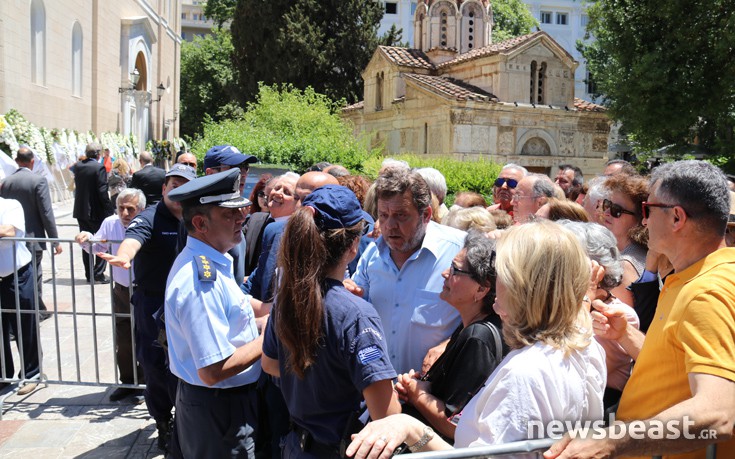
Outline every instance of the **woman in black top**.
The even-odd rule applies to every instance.
[[[499,317],[493,311],[495,275],[493,266],[494,256],[494,243],[479,232],[470,232],[466,238],[464,247],[454,258],[451,266],[442,273],[446,281],[439,297],[458,310],[463,321],[451,337],[444,352],[422,378],[414,371],[399,376],[396,388],[400,398],[404,401],[403,412],[427,422],[443,436],[451,441],[454,437],[456,419],[466,404],[483,385],[502,358],[502,349]]]

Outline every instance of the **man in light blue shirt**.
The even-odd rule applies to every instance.
[[[373,305],[380,315],[386,337],[391,362],[398,373],[421,369],[423,360],[429,350],[447,339],[461,322],[457,311],[438,297],[445,280],[440,276],[463,246],[464,232],[432,222],[431,194],[425,180],[416,172],[392,168],[376,179],[376,191],[381,237],[363,253],[351,282],[346,280],[346,285]]]
[[[168,194],[172,201],[182,203],[182,213],[188,236],[186,246],[177,257],[169,273],[165,295],[166,328],[170,371],[180,379],[177,390],[174,441],[189,457],[254,457],[254,440],[257,427],[257,397],[255,386],[261,372],[260,363],[262,340],[257,328],[250,297],[243,294],[233,275],[232,258],[226,253],[241,241],[244,218],[241,208],[251,203],[239,194],[240,169],[233,169],[193,180]]]

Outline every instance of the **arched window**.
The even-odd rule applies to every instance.
[[[546,64],[545,62],[541,64],[538,72],[537,95],[537,99],[536,104],[544,104],[545,98],[545,92],[544,90],[545,82]]]
[[[81,25],[77,22],[75,22],[72,32],[72,54],[71,58],[72,68],[72,94],[78,97],[82,97],[82,78],[83,56],[83,38]]]
[[[376,76],[376,90],[375,111],[379,111],[383,109],[383,84],[384,76],[383,72],[379,72]]]
[[[46,81],[46,25],[45,8],[42,0],[32,0],[31,5],[31,76],[32,82],[41,85],[45,85]]]
[[[530,76],[530,92],[529,103],[535,103],[535,96],[537,89],[537,61],[532,61],[531,65]]]
[[[545,76],[547,65],[544,61],[539,67],[536,61],[532,61],[530,75],[530,97],[529,102],[532,104],[545,104],[545,93],[544,89],[545,83]]]

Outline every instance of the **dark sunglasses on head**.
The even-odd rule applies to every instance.
[[[497,187],[501,187],[504,185],[502,184],[507,184],[508,188],[515,189],[518,183],[519,182],[513,179],[501,177],[499,177],[495,180],[494,185]]]
[[[613,203],[608,199],[604,199],[602,203],[602,208],[604,212],[609,211],[611,216],[614,218],[620,218],[622,214],[627,214],[635,216],[635,213],[625,209],[621,206],[617,204]]]

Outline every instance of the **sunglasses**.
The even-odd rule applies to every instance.
[[[466,270],[461,270],[463,269],[457,268],[453,263],[450,265],[449,272],[450,276],[452,276],[452,277],[456,275],[463,274],[472,277],[472,273]]]
[[[646,219],[650,218],[650,208],[654,207],[657,208],[673,208],[677,205],[671,205],[660,203],[653,203],[645,201],[641,203],[642,209],[642,216]]]
[[[513,179],[501,177],[499,177],[494,181],[494,186],[498,187],[502,187],[505,184],[507,184],[508,188],[515,189],[519,181]]]
[[[616,219],[621,217],[622,214],[627,214],[635,216],[635,212],[628,211],[621,206],[617,204],[613,203],[608,199],[603,199],[602,206],[603,212],[609,211],[611,216]]]

